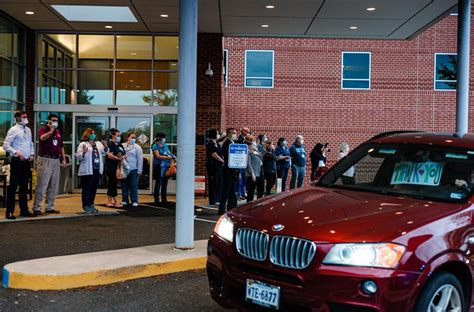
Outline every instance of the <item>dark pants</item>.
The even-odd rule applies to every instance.
[[[288,176],[289,168],[290,167],[286,168],[281,166],[279,167],[278,168],[278,173],[277,171],[278,177],[279,178],[283,179],[282,180],[282,192],[285,191],[286,187],[286,181]]]
[[[93,174],[89,175],[81,176],[82,194],[82,204],[83,208],[94,205],[94,202],[97,190],[98,187],[101,179],[101,175],[98,170],[94,170]]]
[[[210,165],[206,167],[208,175],[208,182],[209,200],[209,204],[212,205],[216,204],[216,202],[219,202],[221,194],[222,178],[222,166]]]
[[[167,200],[167,189],[168,181],[169,179],[165,176],[163,171],[164,171],[161,167],[161,165],[153,166],[155,183],[154,190],[154,199],[155,203],[159,203],[160,201],[160,192],[161,194],[161,202],[166,204]]]
[[[118,184],[118,180],[116,176],[116,171],[108,171],[106,172],[108,179],[108,185],[107,192],[107,196],[112,197],[117,197],[118,193],[117,190]]]
[[[272,189],[276,182],[276,173],[274,172],[265,172],[264,174],[266,185],[266,195],[270,195]]]
[[[256,181],[254,182],[251,177],[247,177],[247,202],[251,202],[254,198],[255,192],[256,189],[257,191],[257,198],[259,198],[263,197],[264,193],[264,178],[265,177],[261,176],[260,177],[256,177]]]
[[[237,206],[237,198],[236,194],[238,182],[238,170],[232,169],[228,169],[224,168],[223,173],[221,196],[220,198],[219,213],[226,213],[226,204],[227,206],[227,210],[231,210]]]
[[[6,214],[13,214],[15,207],[15,196],[17,188],[19,187],[19,201],[20,213],[24,214],[28,213],[27,199],[28,187],[28,181],[31,173],[30,168],[30,164],[28,160],[21,161],[20,158],[12,157],[10,165],[10,184],[7,191],[7,205]]]

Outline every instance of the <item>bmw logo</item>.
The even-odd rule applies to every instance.
[[[277,232],[283,230],[285,226],[281,224],[275,224],[275,226],[274,224],[272,228],[273,230],[273,231]]]

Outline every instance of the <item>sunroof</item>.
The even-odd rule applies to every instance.
[[[53,8],[60,14],[69,21],[74,22],[117,22],[134,23],[138,22],[128,6],[98,6],[76,5],[52,5]]]

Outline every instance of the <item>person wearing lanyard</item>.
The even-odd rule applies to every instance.
[[[154,191],[154,201],[155,205],[168,205],[167,196],[167,187],[169,178],[164,174],[170,165],[171,159],[176,158],[170,151],[168,146],[166,143],[166,135],[163,133],[158,133],[156,136],[155,141],[151,148],[152,148],[154,159],[153,163],[155,184]],[[160,193],[161,195],[161,204],[160,201]]]
[[[7,191],[7,200],[6,219],[16,219],[14,215],[15,201],[15,196],[17,188],[19,187],[19,198],[20,216],[29,217],[34,217],[35,215],[28,210],[27,202],[28,180],[31,174],[30,169],[30,163],[32,162],[34,155],[34,149],[31,131],[28,126],[28,117],[26,111],[15,112],[16,125],[10,128],[4,141],[3,148],[12,156],[10,164],[10,184]]]
[[[81,179],[82,193],[82,205],[85,213],[89,214],[98,212],[94,205],[95,196],[103,173],[104,167],[103,157],[105,154],[105,149],[101,142],[96,141],[96,134],[92,128],[87,128],[83,133],[76,153],[76,157],[79,163],[78,175]]]
[[[138,176],[141,175],[143,168],[143,154],[142,149],[136,142],[135,133],[128,133],[127,138],[127,142],[123,145],[125,149],[127,162],[129,167],[129,172],[126,178],[122,180],[122,205],[125,206],[129,204],[129,191],[133,208],[138,206]]]
[[[58,126],[58,116],[54,114],[50,114],[46,125],[39,130],[38,154],[36,166],[37,173],[36,178],[37,182],[33,207],[33,213],[36,215],[42,215],[41,208],[41,204],[46,192],[46,204],[45,213],[59,213],[59,211],[55,209],[54,202],[57,194],[60,172],[60,166],[66,166],[66,161],[62,138]]]

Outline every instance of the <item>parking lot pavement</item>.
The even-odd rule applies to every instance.
[[[158,311],[162,312],[173,311],[203,311],[207,312],[228,311],[221,308],[211,299],[205,271],[192,271],[188,272],[171,274],[125,282],[106,286],[93,287],[64,291],[29,291],[0,288],[0,311]]]

